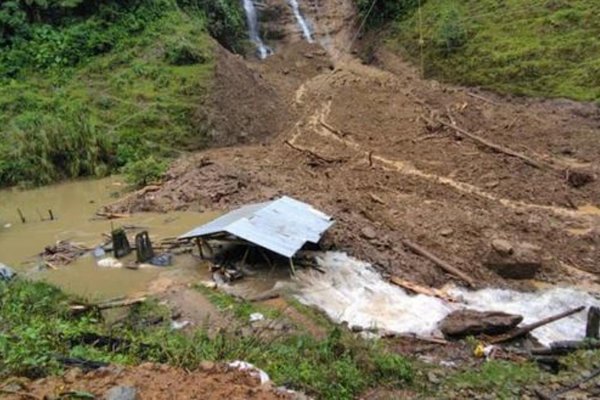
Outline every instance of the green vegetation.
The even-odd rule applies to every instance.
[[[392,387],[409,384],[413,377],[411,363],[401,356],[387,352],[376,342],[367,342],[334,328],[325,340],[319,340],[304,334],[296,334],[264,338],[259,335],[244,336],[234,327],[212,338],[201,328],[190,336],[170,329],[170,311],[157,303],[151,302],[134,307],[126,321],[107,327],[98,313],[92,312],[76,316],[69,312],[68,303],[73,300],[55,288],[43,283],[34,283],[22,280],[16,280],[9,284],[0,282],[0,379],[13,375],[36,377],[61,372],[60,357],[78,357],[82,359],[127,364],[135,364],[145,361],[160,362],[191,369],[196,367],[204,360],[221,361],[246,360],[265,370],[277,384],[284,384],[320,398],[352,398],[370,387],[381,385]],[[216,294],[210,299],[240,316],[240,329],[246,322],[248,312],[261,309],[251,309],[252,305],[245,303],[236,304],[235,299],[223,294]],[[146,321],[155,320],[157,316],[163,317],[163,323],[151,325]]]
[[[215,2],[204,0],[174,2],[170,0],[102,1],[72,0],[68,1],[11,1],[0,3],[0,186],[45,184],[62,179],[90,175],[101,176],[125,167],[135,185],[156,178],[165,170],[163,160],[177,156],[183,151],[199,149],[208,145],[207,122],[203,105],[210,90],[214,67],[209,31],[226,36],[228,47],[242,47],[244,28],[240,5],[234,0]]]
[[[527,3],[517,0],[498,1],[492,0],[429,0],[422,2],[421,19],[414,6],[410,12],[394,12],[395,22],[391,23],[392,33],[388,43],[392,48],[407,54],[420,64],[422,50],[425,76],[467,85],[478,85],[504,93],[548,97],[565,97],[585,101],[600,101],[600,12],[594,0],[537,0]],[[403,4],[393,1],[387,1],[382,4]]]
[[[534,383],[540,380],[541,373],[536,365],[529,363],[522,363],[522,364],[499,360],[500,361],[493,360],[483,363],[479,368],[477,368],[457,373],[449,378],[445,385],[453,390],[458,391],[467,389],[478,392],[485,393],[494,393],[498,398],[503,399],[515,398],[526,384]]]

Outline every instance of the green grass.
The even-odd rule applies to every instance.
[[[600,101],[600,11],[595,0],[533,0],[529,2],[510,0],[499,2],[495,0],[429,0],[423,4],[421,25],[417,10],[393,23],[393,32],[388,42],[390,48],[407,53],[419,66],[421,57],[420,34],[422,30],[425,76],[467,85],[478,85],[504,93],[546,97],[565,97],[583,101]]]
[[[36,185],[67,178],[89,175],[104,175],[130,163],[146,159],[150,154],[160,158],[172,158],[184,151],[199,149],[207,145],[207,125],[202,106],[210,89],[214,69],[212,44],[201,16],[173,10],[164,12],[146,25],[141,31],[120,37],[110,52],[85,59],[73,67],[23,70],[14,78],[3,78],[0,87],[0,186],[17,184]]]
[[[190,334],[170,330],[170,310],[156,302],[151,301],[134,307],[125,321],[108,326],[98,313],[90,312],[76,317],[68,311],[68,304],[74,300],[52,286],[18,279],[9,284],[0,282],[0,380],[13,375],[35,377],[63,372],[58,358],[65,356],[122,364],[136,364],[147,361],[165,363],[192,370],[205,360],[222,362],[237,360],[248,361],[265,370],[277,384],[301,390],[317,398],[330,399],[345,399],[354,398],[369,388],[381,386],[392,387],[404,387],[411,384],[414,373],[411,360],[388,352],[376,341],[365,341],[339,329],[332,329],[326,339],[320,340],[305,334],[295,334],[267,338],[239,335],[234,327],[211,338],[202,327]],[[227,311],[232,310],[236,316],[247,321],[248,312],[257,310],[269,314],[268,310],[233,301],[229,296],[214,292],[210,299]],[[83,339],[89,333],[123,339],[123,343],[113,346],[91,344]],[[149,325],[147,321],[156,319],[157,315],[163,317],[163,323]]]

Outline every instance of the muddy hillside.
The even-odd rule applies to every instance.
[[[354,38],[359,23],[348,0],[307,2],[301,10],[311,33],[307,36],[292,9],[283,3],[266,1],[258,9],[265,21],[262,31],[271,48],[263,61],[252,54],[245,59],[221,51],[219,66],[223,97],[216,100],[225,112],[221,117],[250,144],[205,151],[179,161],[172,167],[159,190],[142,191],[110,207],[115,212],[224,209],[285,194],[307,202],[334,216],[338,220],[327,243],[374,264],[382,271],[423,284],[438,286],[455,279],[405,244],[416,243],[472,277],[476,286],[515,285],[509,274],[494,268],[498,255],[512,256],[516,265],[534,265],[537,281],[568,282],[600,274],[600,221],[599,196],[600,112],[597,106],[561,100],[540,100],[498,96],[492,93],[421,79],[417,70],[386,50]],[[353,56],[360,47],[375,47],[369,65]]]

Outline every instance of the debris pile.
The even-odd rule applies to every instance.
[[[67,241],[58,241],[55,245],[47,246],[41,254],[43,261],[48,268],[54,269],[58,266],[62,266],[67,265],[88,252],[92,250],[91,249],[75,243]]]

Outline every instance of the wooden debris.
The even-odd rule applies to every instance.
[[[19,209],[21,208],[17,208],[17,211],[18,213],[22,223],[25,224],[26,222],[26,220],[21,210]]]
[[[582,385],[591,380],[599,376],[600,376],[600,367],[599,369],[594,370],[587,376],[577,381],[572,384],[552,393],[548,395],[544,394],[541,390],[537,389],[536,388],[535,392],[538,397],[543,400],[551,400],[558,399],[562,395],[578,388]]]
[[[93,309],[101,310],[105,310],[115,308],[125,307],[141,303],[146,301],[146,297],[142,297],[138,298],[120,300],[116,300],[107,302],[92,304],[78,304],[70,306],[70,310],[73,312],[82,312],[87,311]]]
[[[591,306],[588,312],[586,328],[586,338],[591,339],[600,339],[600,308],[593,306]]]
[[[466,92],[467,95],[474,98],[481,100],[485,102],[493,105],[498,106],[499,104],[487,98],[477,94],[470,92]]]
[[[319,123],[325,128],[336,135],[343,138],[344,137],[347,135],[343,132],[335,128],[324,121],[320,119]]]
[[[556,321],[567,317],[584,310],[586,306],[581,306],[574,309],[569,310],[550,317],[546,318],[534,323],[526,325],[504,335],[491,339],[490,342],[491,344],[495,344],[504,342],[512,340],[523,336],[536,329],[540,327]]]
[[[417,254],[422,256],[428,259],[441,268],[447,272],[456,276],[461,279],[465,282],[471,287],[475,287],[475,282],[473,278],[461,271],[455,267],[442,260],[428,251],[422,247],[408,240],[403,240],[402,243],[412,251]]]
[[[369,193],[369,195],[372,201],[373,201],[380,204],[384,205],[388,204],[385,201],[378,196],[372,193]]]
[[[472,133],[454,124],[445,121],[440,118],[437,118],[436,121],[445,126],[450,128],[454,130],[460,134],[465,136],[475,141],[480,144],[485,146],[497,152],[505,154],[523,160],[527,164],[535,168],[539,169],[543,169],[548,166],[541,163],[523,154],[516,151],[494,143],[486,139]]]
[[[287,139],[284,143],[294,150],[307,154],[312,157],[327,163],[335,163],[342,162],[345,160],[341,159],[334,159],[325,157],[305,148],[301,148],[301,147],[295,145],[288,140]]]
[[[114,219],[126,218],[130,217],[130,214],[122,213],[115,213],[104,211],[97,211],[95,216],[111,220]]]
[[[425,287],[393,275],[390,279],[390,282],[403,288],[418,294],[422,294],[439,298],[445,301],[450,302],[457,302],[454,298],[442,290],[431,288]]]
[[[67,265],[90,250],[89,248],[67,241],[58,241],[55,245],[47,246],[41,254],[42,259],[47,266],[52,269],[56,269],[57,266]]]

